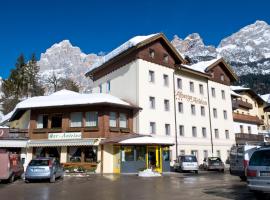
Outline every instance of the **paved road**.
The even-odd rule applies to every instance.
[[[182,200],[223,200],[227,199],[232,200],[252,200],[256,198],[250,193],[246,187],[246,183],[240,181],[239,177],[234,177],[225,173],[225,174],[213,172],[202,172],[197,175],[187,173],[183,174],[179,173],[166,174],[161,177],[146,178],[138,177],[134,175],[92,175],[88,177],[65,177],[64,180],[58,180],[56,183],[52,184],[45,182],[31,183],[27,184],[20,180],[17,181],[11,184],[0,184],[0,200],[55,200],[87,200],[91,199],[106,200],[145,200],[143,199],[152,200]]]

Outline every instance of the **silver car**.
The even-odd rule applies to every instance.
[[[52,183],[55,182],[55,179],[61,177],[63,177],[64,173],[63,167],[60,165],[59,161],[53,158],[36,158],[38,159],[33,159],[28,165],[25,174],[25,182],[28,182],[35,179],[50,179],[48,180]]]
[[[247,168],[247,176],[248,186],[250,190],[257,194],[264,193],[262,192],[270,193],[270,149],[269,147],[267,148],[261,148],[255,151],[252,155],[250,159],[249,164]]]
[[[192,155],[179,155],[177,159],[174,166],[175,171],[181,171],[179,172],[190,171],[194,171],[197,175],[198,171],[198,164],[196,156]]]

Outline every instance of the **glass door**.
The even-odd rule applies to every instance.
[[[161,160],[162,162],[161,155],[161,150],[159,146],[148,146],[147,149],[147,168],[150,168],[158,172],[162,172],[162,164]]]
[[[113,172],[116,173],[120,173],[120,146],[114,146],[113,149],[113,155],[114,153],[113,162]]]

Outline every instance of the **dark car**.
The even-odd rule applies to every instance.
[[[209,158],[205,158],[204,161],[203,168],[206,170],[215,170],[219,171],[224,172],[224,164],[220,158],[218,157],[207,157]]]
[[[57,160],[53,158],[37,158],[37,159],[30,160],[32,161],[28,164],[25,174],[25,182],[28,182],[35,179],[48,179],[51,183],[55,182],[55,179],[58,178],[63,177],[64,173],[63,167],[61,165],[58,160]]]
[[[0,181],[6,181],[13,182],[17,177],[21,177],[24,171],[23,165],[18,154],[14,153],[6,152],[0,152]]]

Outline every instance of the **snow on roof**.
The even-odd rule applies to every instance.
[[[193,70],[199,71],[200,72],[205,73],[205,70],[214,63],[220,59],[221,58],[215,58],[217,59],[213,59],[209,61],[203,61],[196,63],[192,65],[182,65]]]
[[[99,67],[113,58],[125,51],[134,46],[135,46],[144,41],[159,34],[158,32],[157,34],[153,34],[145,36],[136,36],[132,38],[115,49],[106,55],[101,58],[100,60],[93,64],[89,71],[90,72]]]
[[[3,116],[3,117],[0,122],[1,125],[4,125],[11,117],[14,113],[15,112],[15,108],[14,110]]]
[[[174,143],[171,139],[163,137],[159,137],[147,136],[147,135],[145,136],[132,138],[124,140],[118,143],[123,144],[161,144],[174,145]]]
[[[62,90],[60,91],[52,94],[48,96],[39,96],[30,98],[18,103],[15,109],[26,109],[30,108],[47,107],[59,106],[76,105],[96,104],[99,103],[108,103],[122,105],[127,106],[131,106],[130,104],[116,97],[109,94],[100,93],[82,94],[79,93],[66,90]]]
[[[232,90],[230,92],[232,97],[233,96],[240,97],[242,96],[238,94]]]
[[[246,90],[250,90],[252,89],[241,86],[230,86],[231,90],[236,91],[241,90],[239,91]]]
[[[270,103],[270,94],[263,94],[265,95],[260,95],[260,96],[265,102]]]

